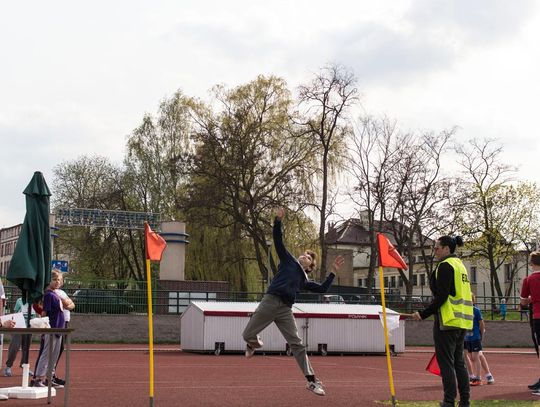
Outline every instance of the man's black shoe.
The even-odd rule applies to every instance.
[[[55,384],[58,385],[64,386],[65,384],[65,380],[59,378],[55,376],[53,376],[52,380],[52,384],[55,385]]]
[[[532,390],[540,390],[540,378],[536,383],[528,385],[528,388]]]

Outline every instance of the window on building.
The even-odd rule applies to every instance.
[[[512,278],[512,271],[511,264],[506,264],[504,265],[505,275],[505,282],[511,282]]]
[[[395,288],[396,286],[396,276],[391,276],[390,283],[390,287]]]
[[[384,277],[384,287],[388,287],[388,277],[386,277],[388,276]]]
[[[421,274],[420,277],[420,284],[421,286],[425,286],[426,284],[426,276],[425,274]]]
[[[404,285],[404,284],[403,280],[401,276],[399,276],[398,281],[398,283],[399,287],[403,287]]]
[[[470,269],[470,279],[472,284],[476,284],[477,282],[477,267],[475,266],[471,266]]]
[[[418,284],[418,275],[414,274],[413,277],[412,282],[413,280],[412,284],[413,286],[417,286]]]

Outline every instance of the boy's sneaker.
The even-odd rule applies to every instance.
[[[9,397],[8,396],[4,394],[0,394],[0,400],[4,401],[9,399]]]
[[[540,378],[538,381],[532,384],[528,385],[528,388],[532,390],[540,390]]]
[[[492,374],[488,374],[487,376],[486,374],[486,380],[488,385],[494,384],[495,381],[493,376]]]
[[[30,386],[33,387],[47,387],[47,386],[44,381],[43,381],[39,379],[32,379]]]
[[[63,386],[65,386],[65,380],[59,378],[55,376],[53,376],[52,380],[52,384],[55,385],[55,384]]]
[[[9,377],[13,376],[12,375],[12,371],[11,367],[6,367],[4,370],[4,376]]]
[[[64,388],[64,385],[62,385],[58,383],[55,382],[53,378],[51,381],[51,386],[57,388]],[[48,386],[48,382],[46,379],[44,382],[45,387],[46,386]]]
[[[474,377],[474,379],[470,381],[470,386],[478,386],[482,385],[482,383],[480,379],[476,377],[475,379]]]
[[[532,392],[532,395],[539,396],[540,396],[540,390],[536,390]]]
[[[255,352],[255,349],[260,348],[263,346],[263,342],[261,341],[260,336],[257,335],[256,342],[252,343],[248,343],[246,344],[245,357],[248,358],[254,357],[253,356]]]
[[[322,386],[322,383],[318,381],[314,381],[316,382],[309,382],[307,383],[306,388],[315,394],[321,396],[325,396],[325,392]]]

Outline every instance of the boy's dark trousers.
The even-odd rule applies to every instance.
[[[8,356],[6,362],[6,367],[12,367],[14,363],[17,354],[22,345],[22,353],[20,365],[28,363],[29,350],[32,334],[25,335],[17,334],[12,334],[10,345],[8,349]]]
[[[444,402],[453,406],[457,395],[456,380],[459,391],[461,405],[469,406],[470,395],[469,378],[464,359],[464,338],[467,330],[462,329],[457,329],[441,330],[439,326],[439,319],[435,318],[433,333],[436,355],[441,373],[444,391]]]

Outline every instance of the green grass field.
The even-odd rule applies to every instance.
[[[528,401],[506,400],[480,400],[478,401],[474,400],[470,402],[472,407],[537,407],[536,406],[540,407],[540,401]],[[397,406],[402,407],[430,407],[439,406],[439,401],[422,401],[420,402],[408,401],[397,402]],[[391,401],[381,402],[381,405],[388,406],[392,405]]]

